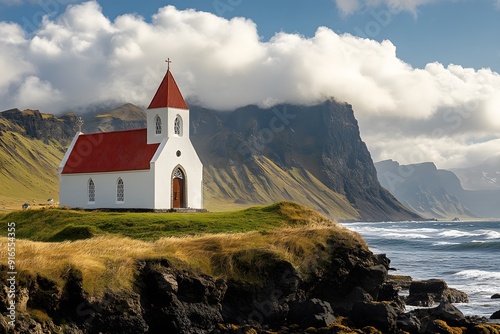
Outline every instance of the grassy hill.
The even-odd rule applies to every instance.
[[[297,204],[289,202],[280,202],[270,206],[254,207],[238,211],[224,212],[192,213],[144,213],[122,212],[82,211],[53,208],[34,210],[17,211],[1,215],[0,222],[16,222],[16,236],[20,238],[48,242],[83,239],[98,236],[113,234],[146,241],[157,240],[164,237],[175,237],[213,233],[240,233],[252,231],[258,231],[265,232],[276,228],[303,225],[315,222],[324,223],[327,219],[313,211]]]
[[[65,274],[71,268],[76,268],[82,272],[84,289],[91,294],[100,295],[106,290],[118,291],[132,289],[138,259],[167,259],[178,266],[202,272],[217,277],[228,277],[238,280],[255,282],[259,280],[259,268],[265,265],[270,257],[288,260],[305,275],[311,274],[323,261],[321,255],[331,244],[368,248],[359,235],[298,204],[287,202],[281,202],[265,207],[257,207],[239,211],[220,213],[167,214],[151,213],[124,213],[51,209],[19,211],[0,215],[0,221],[4,224],[11,221],[16,222],[17,244],[17,266],[21,276],[39,274],[63,286]],[[0,238],[0,242],[6,242],[6,238]],[[3,257],[6,251],[0,250]],[[55,240],[59,242],[41,242]]]
[[[0,211],[11,210],[12,208],[19,209],[23,203],[27,202],[31,204],[40,203],[47,203],[47,199],[52,198],[58,202],[58,185],[57,168],[61,159],[64,154],[65,149],[57,140],[52,140],[45,142],[42,140],[29,138],[15,131],[1,131],[0,137]],[[5,121],[0,118],[0,123]]]

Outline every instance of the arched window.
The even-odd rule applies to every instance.
[[[157,116],[156,114],[155,119],[155,129],[156,129],[155,133],[157,134],[161,134],[162,132],[162,124],[161,119],[158,114]]]
[[[93,180],[91,179],[89,179],[88,184],[88,202],[95,202],[95,185]]]
[[[123,202],[124,200],[124,183],[122,179],[120,178],[118,178],[117,185],[117,201],[119,202]]]
[[[174,122],[174,134],[177,135],[182,136],[182,120],[180,116],[178,115],[177,115]]]

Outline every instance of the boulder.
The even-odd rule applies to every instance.
[[[418,317],[413,314],[407,313],[405,314],[400,314],[397,319],[397,327],[401,330],[408,333],[419,333],[421,328],[421,322]]]
[[[413,316],[419,319],[421,326],[420,332],[429,333],[435,333],[435,320],[439,320],[443,321],[448,325],[454,327],[465,327],[469,325],[469,322],[462,312],[452,304],[447,302],[441,302],[437,307],[429,309],[417,309],[412,311],[407,315]]]
[[[436,303],[446,302],[449,303],[468,303],[468,295],[461,291],[448,287],[445,281],[438,279],[429,279],[431,280],[415,281],[411,282],[409,291],[409,295],[406,301],[407,305],[426,307],[432,307]]]
[[[495,294],[491,296],[491,299],[500,299],[500,294]]]
[[[384,333],[395,333],[397,330],[397,325],[398,315],[396,309],[391,304],[384,302],[359,302],[354,304],[352,309],[349,314],[349,318],[356,327],[361,328],[368,326],[372,326],[378,329]]]
[[[226,282],[203,274],[183,271],[172,267],[167,260],[152,260],[139,263],[140,275],[140,301],[145,320],[149,327],[149,332],[193,333],[204,333],[214,328],[216,323],[223,323],[221,301],[227,288]],[[130,314],[130,307],[123,308]]]
[[[491,315],[490,319],[500,319],[500,310],[495,312]]]
[[[316,298],[314,299],[310,299],[303,302],[295,302],[290,304],[290,310],[288,316],[288,323],[298,325],[302,328],[307,328],[311,327],[318,328],[327,327],[333,324],[336,320],[331,307],[329,303]]]

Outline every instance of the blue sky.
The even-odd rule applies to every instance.
[[[329,0],[303,1],[277,0],[178,0],[174,1],[102,0],[0,0],[0,110],[29,108],[59,114],[103,103],[132,103],[146,108],[165,71],[165,58],[171,57],[173,73],[188,103],[223,110],[231,110],[251,103],[268,107],[283,103],[311,105],[332,98],[352,105],[360,126],[362,139],[366,142],[374,160],[393,159],[403,163],[434,162],[441,168],[471,166],[499,153],[500,137],[500,0]]]
[[[318,26],[326,26],[340,34],[346,33],[378,40],[389,39],[396,45],[398,57],[416,67],[422,67],[428,63],[437,61],[446,65],[451,63],[474,68],[488,67],[500,73],[500,10],[493,0],[477,0],[435,1],[415,7],[415,11],[393,11],[383,6],[363,8],[351,14],[343,14],[334,0],[297,1],[283,0],[266,1],[262,0],[180,0],[174,1],[100,0],[104,14],[112,20],[125,13],[136,13],[148,20],[163,6],[170,4],[180,9],[194,8],[228,18],[239,16],[249,18],[257,24],[259,35],[266,41],[279,31],[301,34],[308,37],[313,36]],[[26,1],[22,0],[2,0],[0,4],[0,20],[17,22],[31,31],[37,27],[43,15],[49,13],[56,16],[63,12],[68,3],[78,3],[83,1],[57,0]]]

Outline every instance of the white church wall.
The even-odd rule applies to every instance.
[[[108,208],[136,209],[137,208],[154,209],[154,200],[152,191],[154,179],[151,169],[146,171],[113,172],[107,173],[71,174],[60,174],[60,206],[77,207],[87,209]],[[124,202],[117,202],[117,182],[118,178],[122,178],[124,185]],[[88,191],[88,182],[91,177],[95,186],[95,200],[93,203],[89,202]]]
[[[159,209],[170,209],[172,205],[172,173],[177,166],[181,166],[185,173],[185,177],[186,201],[185,206],[191,208],[199,209],[203,208],[203,188],[202,184],[203,172],[203,166],[193,146],[188,137],[174,137],[169,138],[167,142],[159,148],[160,152],[153,162],[155,173],[155,206]],[[176,156],[179,150],[181,156]]]
[[[147,143],[149,144],[160,143],[163,139],[175,136],[174,131],[174,124],[176,115],[180,115],[182,119],[183,125],[183,136],[189,137],[189,110],[174,108],[157,108],[155,109],[149,109],[146,111],[147,123]],[[156,118],[157,114],[160,117],[162,126],[162,130],[161,134],[156,134]]]

